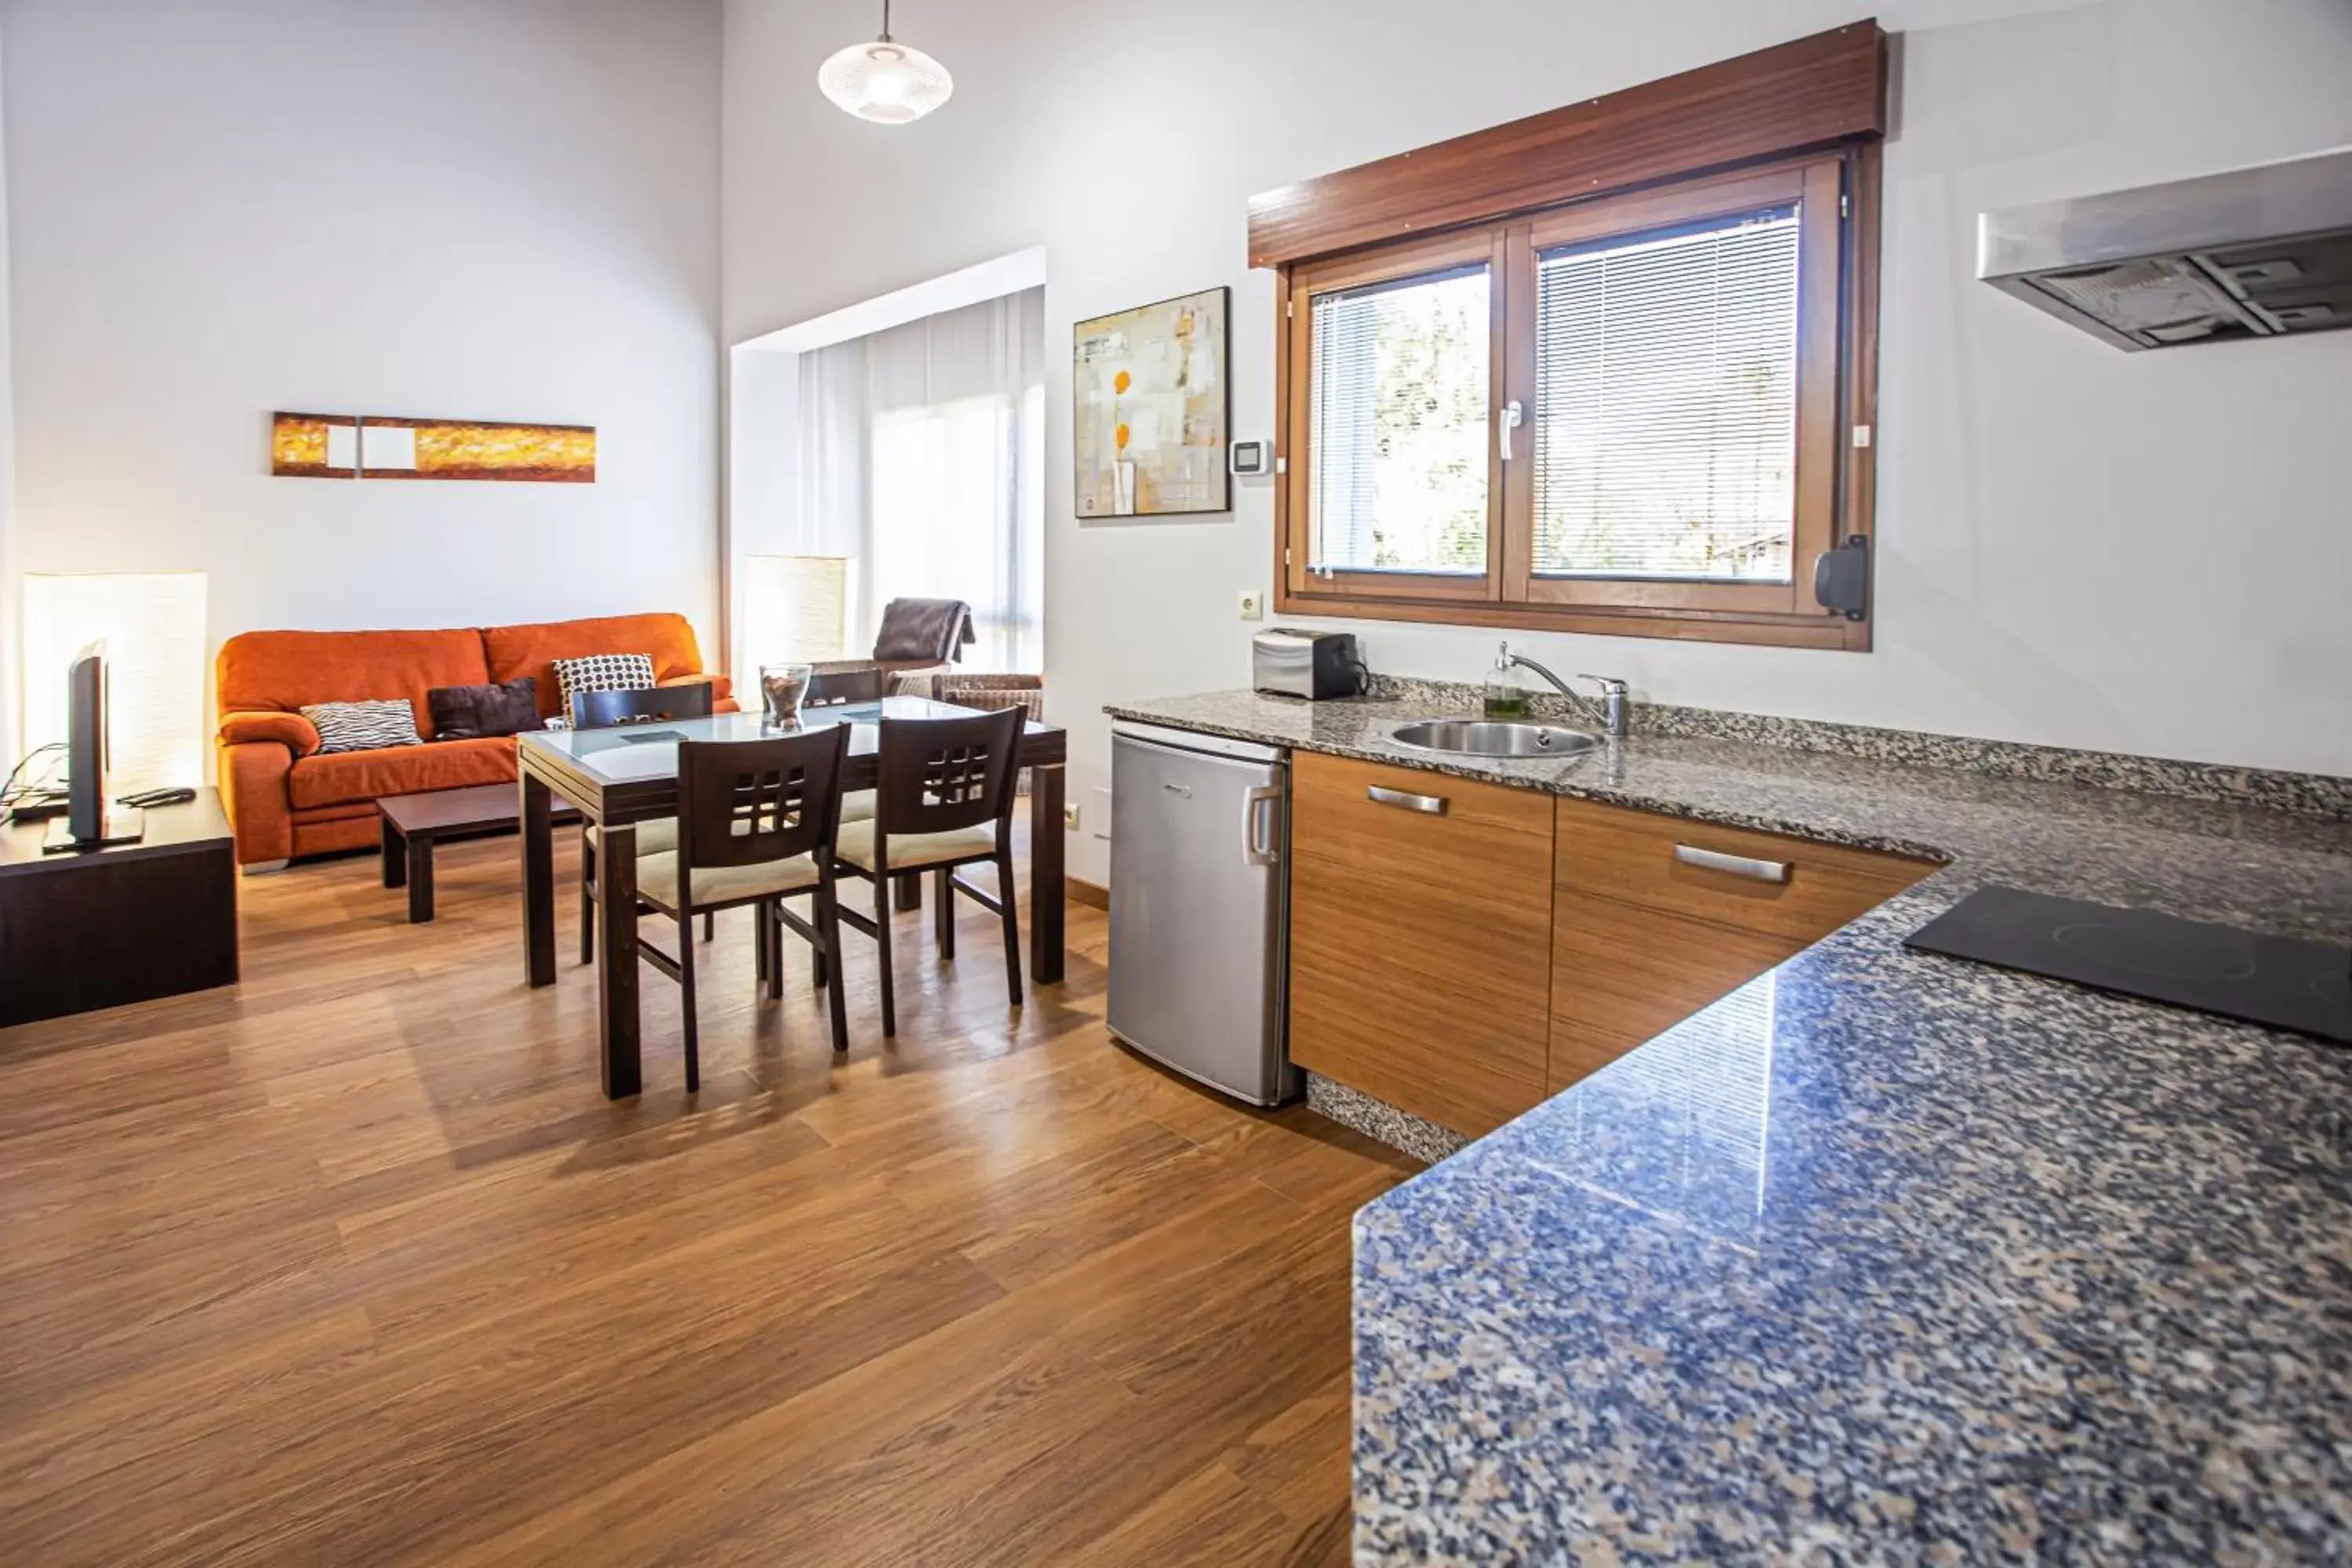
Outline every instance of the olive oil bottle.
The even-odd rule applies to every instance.
[[[1484,714],[1488,721],[1522,721],[1530,717],[1530,692],[1518,668],[1512,661],[1507,640],[1499,645],[1496,662],[1486,681],[1484,694]]]

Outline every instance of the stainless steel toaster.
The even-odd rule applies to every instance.
[[[1369,684],[1369,673],[1360,655],[1354,634],[1276,627],[1256,633],[1253,638],[1253,685],[1258,692],[1318,700],[1360,695]]]

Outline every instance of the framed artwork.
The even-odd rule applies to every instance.
[[[1079,519],[1213,513],[1231,510],[1226,451],[1230,424],[1229,288],[1220,287],[1085,321],[1076,326],[1073,367],[1075,509]]]
[[[593,483],[595,478],[596,431],[589,426],[368,416],[325,416],[279,412],[273,416],[272,472],[278,476],[414,479]]]

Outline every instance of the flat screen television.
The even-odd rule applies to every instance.
[[[107,681],[104,641],[100,640],[83,647],[70,662],[68,673],[68,810],[64,816],[51,820],[43,847],[50,852],[90,848],[138,840],[143,833],[143,813],[135,808],[110,809],[107,792],[109,731],[106,719]]]

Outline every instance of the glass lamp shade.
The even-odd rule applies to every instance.
[[[817,77],[822,92],[841,109],[864,120],[895,125],[918,120],[948,101],[954,87],[949,70],[927,54],[885,37],[842,49],[824,62]]]
[[[851,562],[845,557],[798,555],[751,555],[744,558],[745,666],[832,660],[845,658],[847,645]]]

